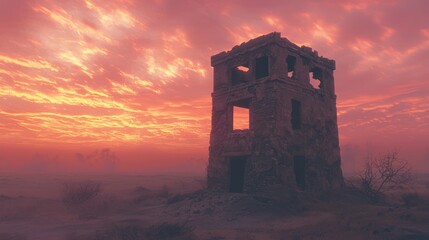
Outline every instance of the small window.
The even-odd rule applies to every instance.
[[[291,104],[292,104],[291,119],[292,129],[300,129],[301,127],[301,104],[299,101],[292,99]]]
[[[244,83],[249,81],[249,69],[248,64],[244,64],[246,65],[241,65],[236,67],[232,69],[231,74],[231,81],[232,85],[238,85],[236,84]]]
[[[268,76],[269,74],[269,69],[268,56],[264,56],[256,59],[255,74],[256,79],[262,78]]]
[[[320,68],[316,67],[314,68],[312,68],[309,73],[310,84],[316,89],[320,89],[321,85],[322,77],[322,70]]]
[[[250,129],[250,109],[249,111],[250,105],[250,99],[246,99],[235,103],[233,105],[233,130],[246,130]]]
[[[291,78],[295,76],[295,69],[296,61],[296,57],[292,56],[288,56],[286,60],[288,68],[288,77]]]

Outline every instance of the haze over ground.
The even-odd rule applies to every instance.
[[[126,0],[106,1],[84,0],[59,1],[41,0],[2,0],[0,4],[0,132],[0,169],[8,171],[170,171],[203,172],[208,154],[211,106],[212,76],[210,56],[255,37],[274,31],[280,32],[292,42],[312,47],[321,55],[336,60],[335,81],[343,171],[350,172],[359,167],[367,152],[381,153],[393,149],[400,151],[402,157],[408,159],[416,171],[429,171],[429,14],[429,4],[425,0],[353,1],[220,1]]]

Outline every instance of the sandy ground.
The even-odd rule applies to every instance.
[[[192,176],[156,175],[128,175],[124,174],[98,175],[71,175],[49,174],[28,175],[20,174],[0,174],[0,240],[52,240],[103,239],[109,240],[160,239],[205,239],[209,240],[232,239],[291,239],[295,240],[310,239],[429,239],[429,175],[420,175],[411,186],[390,194],[387,202],[382,204],[370,204],[348,192],[314,196],[301,192],[281,196],[270,193],[257,195],[208,192],[204,190],[204,177]],[[89,183],[101,184],[97,195],[83,201],[71,204],[64,200],[65,183],[73,183],[77,186]]]

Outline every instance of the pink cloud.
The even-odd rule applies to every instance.
[[[274,31],[281,31],[283,36],[296,43],[309,45],[322,55],[337,60],[337,69],[335,73],[340,132],[343,146],[361,145],[369,141],[381,145],[399,145],[401,141],[391,140],[405,134],[419,136],[403,144],[404,152],[418,144],[420,153],[426,148],[421,142],[429,133],[428,91],[429,21],[426,1],[318,1],[172,1],[101,1],[91,0],[53,1],[49,0],[23,1],[8,0],[0,2],[0,132],[0,145],[11,142],[46,145],[55,143],[65,148],[71,144],[94,144],[94,149],[116,144],[119,153],[129,156],[131,162],[146,161],[165,149],[173,151],[186,148],[188,158],[193,151],[199,157],[206,158],[210,125],[210,94],[212,90],[212,70],[210,66],[210,56],[256,36]],[[130,143],[136,146],[158,146],[160,150],[141,157],[141,154],[130,155],[121,150]],[[419,162],[425,156],[422,152]]]

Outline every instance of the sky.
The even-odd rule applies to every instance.
[[[335,83],[337,98],[338,121],[343,169],[347,173],[358,169],[366,155],[397,151],[418,171],[429,171],[429,2],[424,0],[349,0],[301,1],[167,0],[0,0],[0,170],[51,171],[67,170],[93,171],[203,171],[208,158],[213,72],[209,62],[211,56],[255,37],[275,31],[298,45],[310,46],[324,56],[336,60]]]

